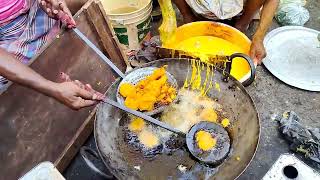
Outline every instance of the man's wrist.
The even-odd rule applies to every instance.
[[[257,33],[253,35],[252,40],[254,42],[263,42],[264,36],[262,34],[258,33]]]
[[[260,24],[252,38],[252,40],[259,41],[263,41],[264,37],[265,37],[266,31],[262,30],[265,28],[260,27]]]
[[[41,92],[42,91],[45,94],[49,96],[56,97],[59,91],[58,87],[58,83],[53,82],[49,80],[44,80],[43,84],[42,82],[39,88]]]

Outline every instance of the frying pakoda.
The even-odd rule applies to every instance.
[[[211,108],[207,108],[205,109],[201,112],[200,117],[204,120],[211,122],[215,122],[213,123],[217,122],[218,116],[216,112]]]
[[[134,132],[138,132],[142,131],[145,126],[145,121],[143,119],[139,118],[135,118],[133,119],[132,119],[128,127],[130,131]]]
[[[129,108],[134,110],[147,111],[152,111],[155,107],[156,104],[161,105],[166,105],[172,102],[176,97],[176,89],[168,84],[168,78],[166,72],[166,66],[157,69],[149,76],[137,83],[137,85],[133,85],[128,83],[121,84],[119,92],[125,98],[125,105]]]

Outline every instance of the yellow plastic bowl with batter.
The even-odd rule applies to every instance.
[[[241,32],[234,28],[228,25],[221,23],[205,21],[201,22],[195,22],[183,25],[177,28],[175,35],[169,42],[171,42],[164,47],[174,49],[207,54],[217,55],[230,55],[236,53],[240,53],[249,54],[251,42],[247,36]],[[243,82],[249,78],[250,78],[250,67],[245,59],[239,58],[235,58],[233,61],[231,71],[231,75],[241,82]]]

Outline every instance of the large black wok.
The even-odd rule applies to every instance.
[[[94,130],[94,135],[99,153],[104,163],[116,178],[121,179],[175,179],[179,178],[192,179],[217,179],[221,180],[226,179],[235,179],[245,170],[254,156],[258,145],[260,129],[258,114],[254,104],[251,98],[242,85],[231,76],[226,83],[223,73],[219,70],[215,70],[214,81],[220,84],[221,91],[219,92],[214,88],[208,93],[209,97],[217,99],[229,116],[232,123],[232,128],[228,130],[231,141],[231,149],[229,154],[225,161],[217,167],[211,167],[200,163],[191,156],[188,151],[182,148],[175,151],[171,155],[159,154],[151,159],[144,157],[142,153],[134,150],[125,140],[123,130],[123,125],[128,118],[127,114],[116,108],[107,104],[100,104],[97,111]],[[190,65],[190,61],[186,59],[165,59],[149,63],[143,66],[160,67],[164,65],[168,65],[167,71],[175,77],[178,83],[179,87],[182,87],[188,71],[187,70]],[[116,91],[121,79],[119,79],[107,90],[107,97],[116,101]],[[181,172],[177,167],[180,165],[187,167],[186,173]],[[205,70],[202,75],[205,77]]]

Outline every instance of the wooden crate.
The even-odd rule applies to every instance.
[[[24,174],[34,166],[43,161],[53,161],[60,171],[65,168],[83,143],[92,131],[95,107],[87,108],[78,111],[74,111],[66,107],[53,99],[27,88],[13,84],[0,97],[0,160],[1,164],[0,173],[0,179],[16,179]],[[31,67],[33,69],[49,80],[58,81],[58,76],[60,72],[65,72],[70,75],[72,79],[77,79],[90,84],[96,89],[101,92],[105,92],[109,86],[117,77],[105,63],[86,45],[71,31],[62,31],[60,35],[44,49],[42,53],[33,59]],[[122,52],[118,49],[118,42],[107,21],[106,16],[99,1],[90,0],[82,8],[75,16],[78,28],[93,42],[104,51],[107,56],[123,71],[125,71],[126,66]]]

